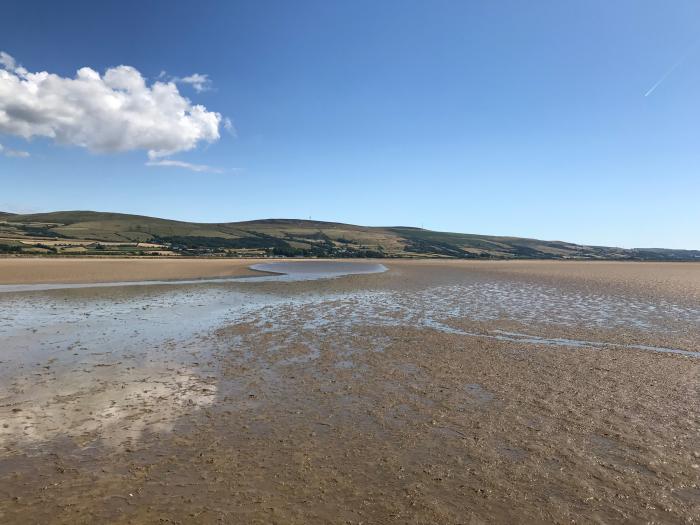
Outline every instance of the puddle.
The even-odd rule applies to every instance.
[[[511,302],[501,294],[487,295],[493,289],[488,282],[481,290],[478,284],[466,284],[458,291],[453,287],[443,287],[415,292],[365,291],[286,298],[242,317],[242,321],[251,323],[266,333],[281,332],[312,331],[318,335],[349,332],[357,325],[425,328],[456,335],[526,344],[544,345],[565,348],[612,348],[642,350],[681,355],[697,358],[700,352],[668,347],[566,338],[548,338],[530,334],[499,330],[477,332],[464,330],[449,325],[451,321],[465,319],[471,321],[495,321],[506,319],[526,324],[545,324],[569,327],[576,326],[568,317],[576,318],[578,323],[608,329],[633,327],[640,331],[672,336],[676,331],[690,333],[700,330],[700,311],[689,308],[634,308],[627,302],[615,297],[600,297],[597,304],[592,300],[582,309],[579,299],[566,304],[566,297],[559,297],[557,306],[571,313],[563,318],[559,309],[547,310],[547,298],[542,305],[535,298],[529,306],[520,298]],[[540,317],[533,316],[533,312],[539,313]]]
[[[381,273],[388,270],[383,264],[364,262],[311,261],[295,261],[293,262],[281,262],[263,263],[252,265],[250,268],[257,271],[287,275],[297,278],[315,279],[326,278],[348,275],[353,275],[377,273]]]
[[[634,349],[676,354],[694,357],[700,357],[700,352],[691,351],[647,345],[629,344],[621,344],[608,342],[583,340],[564,338],[547,338],[520,333],[500,330],[494,330],[493,332],[501,335],[488,336],[496,339],[517,342],[522,342],[534,344],[541,344],[568,347],[578,347],[601,348],[608,347]]]

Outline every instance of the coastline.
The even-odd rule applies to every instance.
[[[250,522],[325,523],[334,521],[383,523],[398,515],[419,523],[501,522],[586,522],[593,514],[603,521],[681,523],[698,514],[696,425],[698,386],[697,348],[700,265],[605,263],[442,261],[383,261],[391,271],[324,280],[231,282],[224,286],[129,287],[118,289],[55,290],[40,296],[17,294],[1,295],[3,350],[1,370],[0,486],[5,488],[0,507],[0,521],[55,523],[127,521],[155,523],[190,515],[205,523],[234,519]],[[243,270],[252,260],[220,260],[221,271]]]
[[[419,258],[413,259],[388,258],[384,259],[270,258],[240,258],[106,257],[102,258],[84,257],[0,257],[0,285],[51,284],[78,284],[222,278],[259,276],[267,272],[251,269],[252,265],[281,261],[295,261],[380,262],[390,269],[401,270],[410,267],[428,267],[438,271],[448,271],[472,267],[476,270],[555,282],[565,280],[586,281],[619,286],[623,281],[626,285],[660,293],[667,292],[689,294],[700,298],[700,264],[693,262],[586,261],[574,260],[492,260],[432,259]]]

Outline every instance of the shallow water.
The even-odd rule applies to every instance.
[[[262,263],[253,265],[250,268],[254,270],[265,272],[284,274],[295,277],[305,277],[314,279],[327,278],[348,275],[352,275],[376,273],[381,273],[388,270],[383,264],[367,262],[323,261],[285,261],[283,262]]]
[[[335,263],[290,261],[264,271],[287,270],[292,274],[251,278],[7,292],[0,295],[0,476],[19,500],[4,497],[4,508],[24,517],[45,507],[45,498],[80,503],[69,511],[92,513],[116,493],[124,501],[150,508],[162,500],[169,513],[186,516],[187,502],[170,499],[170,493],[204,494],[203,508],[231,504],[231,494],[211,492],[230,483],[258,499],[266,491],[308,508],[309,475],[320,476],[324,499],[338,485],[333,511],[367,487],[383,501],[402,502],[405,494],[391,493],[391,487],[436,486],[424,501],[447,499],[452,505],[486,486],[475,467],[499,478],[491,495],[511,494],[521,465],[527,464],[524,501],[534,501],[531,494],[547,494],[554,479],[558,490],[571,485],[574,503],[581,491],[575,482],[595,479],[594,489],[618,505],[621,475],[631,476],[610,464],[650,476],[651,481],[634,478],[627,484],[638,493],[640,485],[658,494],[660,477],[684,471],[696,442],[696,409],[688,400],[698,397],[694,372],[700,335],[700,308],[695,302],[658,295],[615,292],[603,286],[542,282],[479,271],[475,266],[454,273],[393,266],[389,272],[345,277],[351,269]],[[544,471],[545,488],[531,488],[536,472]],[[425,523],[447,521],[439,508]],[[644,458],[629,458],[624,451],[646,451]],[[682,458],[677,435],[688,437]],[[138,487],[138,466],[149,474]],[[681,477],[668,486],[690,486]],[[93,473],[107,480],[100,490]],[[628,443],[622,448],[619,436],[627,432]],[[459,489],[447,485],[456,475]],[[136,473],[124,476],[122,464]],[[656,449],[670,454],[656,458]]]
[[[133,347],[158,344],[166,340],[183,341],[225,325],[253,322],[262,331],[315,330],[348,331],[357,325],[372,325],[421,327],[466,335],[480,335],[454,327],[451,320],[489,321],[508,320],[528,325],[583,326],[610,330],[628,329],[657,334],[700,333],[700,308],[658,300],[591,292],[562,290],[552,286],[503,280],[469,280],[454,285],[429,287],[411,291],[391,289],[315,290],[311,293],[291,293],[285,288],[269,287],[270,282],[291,283],[310,279],[335,278],[350,274],[383,272],[386,267],[374,263],[288,262],[255,265],[258,270],[288,272],[284,275],[240,279],[169,282],[167,286],[128,285],[124,283],[114,288],[94,286],[0,294],[0,338],[4,341],[0,361],[11,359],[35,360],[45,355],[47,349],[67,348],[80,342],[113,353],[127,352]],[[603,341],[584,341],[568,338],[501,332],[490,336],[558,346],[597,346],[607,344]],[[630,348],[671,351],[675,349],[629,344]]]
[[[563,329],[579,326],[607,330],[630,330],[671,340],[678,334],[700,334],[700,310],[688,305],[580,290],[572,291],[541,284],[465,277],[462,282],[413,290],[361,286],[342,291],[307,284],[303,281],[387,271],[384,266],[372,263],[283,262],[255,266],[257,270],[287,272],[283,275],[243,279],[190,281],[157,286],[119,284],[115,287],[76,287],[0,294],[0,406],[25,406],[22,420],[0,430],[0,442],[22,436],[37,442],[73,427],[85,434],[117,424],[132,438],[147,429],[165,428],[165,419],[148,420],[114,402],[133,390],[133,400],[161,399],[166,420],[174,418],[186,408],[208,406],[216,389],[199,363],[211,361],[214,345],[208,336],[221,327],[243,325],[254,327],[256,337],[269,337],[283,342],[268,345],[264,352],[283,352],[295,345],[301,350],[276,362],[280,367],[314,362],[322,357],[320,348],[333,346],[340,335],[349,334],[359,327],[400,327],[426,329],[472,338],[489,339],[521,345],[540,345],[555,348],[606,348],[663,352],[700,358],[700,353],[694,348],[545,335],[526,327],[545,326]],[[91,423],[86,423],[82,411],[68,417],[60,408],[67,396],[90,396]],[[353,369],[355,347],[335,344],[337,369]],[[470,329],[461,324],[505,321],[518,323],[525,331],[484,328]],[[229,350],[248,354],[257,343],[241,340],[229,340]],[[373,352],[381,352],[391,341],[373,337],[369,343]],[[297,293],[290,286],[303,286]],[[37,401],[44,407],[36,412]]]
[[[0,285],[0,293],[44,291],[67,289],[82,289],[139,286],[165,286],[199,284],[220,284],[230,282],[258,281],[263,282],[291,282],[307,280],[326,279],[349,275],[379,273],[388,271],[384,265],[376,263],[353,262],[309,261],[276,262],[251,265],[251,269],[265,273],[278,275],[265,275],[249,277],[212,278],[194,279],[164,280],[124,281],[89,283],[50,283],[28,284],[8,284]]]

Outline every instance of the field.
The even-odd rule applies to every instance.
[[[147,256],[286,257],[333,257],[414,258],[429,257],[473,259],[551,259],[632,260],[700,260],[700,251],[649,249],[628,250],[617,248],[578,245],[566,242],[442,232],[406,227],[365,227],[339,223],[283,219],[272,219],[246,222],[202,224],[123,214],[82,211],[72,211],[24,215],[0,213],[0,253],[19,255]]]

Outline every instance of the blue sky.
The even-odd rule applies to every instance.
[[[36,134],[26,141],[13,121],[0,128],[0,210],[21,211],[84,209],[127,212],[195,221],[230,221],[272,217],[311,218],[369,225],[405,225],[460,232],[522,236],[616,246],[700,248],[700,3],[693,1],[450,1],[319,1],[202,2],[14,2],[4,6],[0,48],[30,73],[44,71],[72,79],[83,66],[104,75],[107,69],[124,64],[138,70],[148,83],[173,82],[180,95],[220,116],[219,139],[175,140],[170,151],[149,158],[144,137],[118,137],[114,150],[92,140],[104,127],[80,129],[86,119],[75,122],[62,140]],[[147,166],[162,160],[210,167],[198,172],[178,166]],[[197,72],[212,82],[200,87],[181,81]],[[681,62],[649,96],[644,95],[681,58]],[[231,119],[236,133],[224,130],[224,118]],[[27,151],[28,158],[6,154]]]

